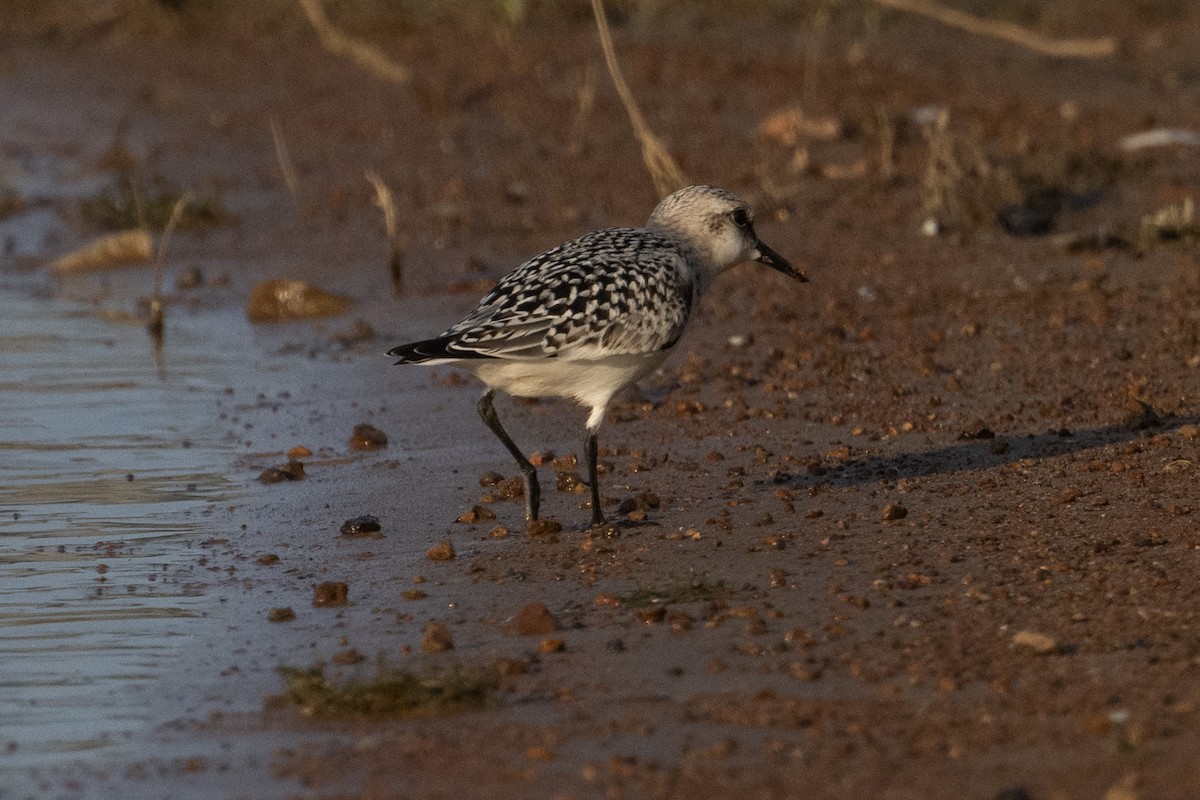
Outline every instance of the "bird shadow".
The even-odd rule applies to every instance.
[[[1153,434],[1168,432],[1196,422],[1196,418],[1161,417],[1149,410],[1124,422],[1073,431],[1064,428],[1039,434],[1034,433],[998,435],[985,428],[972,433],[965,433],[953,444],[924,451],[860,457],[838,462],[816,461],[803,473],[780,472],[762,484],[796,488],[822,487],[835,488],[937,475],[983,471],[1029,459],[1041,459],[1084,452],[1133,441]]]

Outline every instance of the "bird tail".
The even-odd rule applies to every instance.
[[[417,364],[446,359],[453,356],[446,349],[450,341],[449,337],[439,337],[437,338],[399,345],[387,351],[386,355],[397,358],[396,364]]]
[[[397,358],[396,364],[425,364],[434,365],[459,361],[466,359],[486,357],[481,354],[455,347],[456,337],[450,336],[442,336],[434,338],[397,346],[387,351],[386,355]]]

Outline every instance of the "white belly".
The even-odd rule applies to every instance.
[[[593,409],[586,425],[594,430],[602,419],[605,407],[614,394],[656,369],[666,358],[668,350],[645,355],[620,355],[591,360],[559,359],[518,360],[514,359],[486,359],[456,362],[456,366],[469,370],[490,387],[518,397],[570,397]]]

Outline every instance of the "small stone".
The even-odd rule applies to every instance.
[[[366,423],[362,423],[354,426],[349,442],[350,449],[365,451],[384,449],[388,443],[387,435],[379,429]]]
[[[906,507],[899,503],[890,503],[884,506],[881,517],[882,521],[893,521],[905,518],[909,512]]]
[[[503,676],[515,676],[525,674],[528,670],[530,665],[527,661],[520,659],[501,658],[496,660],[493,665],[499,674]]]
[[[996,434],[979,419],[966,427],[960,434],[958,439],[962,441],[971,441],[990,440],[995,438]]]
[[[479,479],[479,485],[482,487],[494,487],[506,479],[501,473],[490,471],[483,474]]]
[[[538,647],[539,653],[546,654],[561,652],[565,650],[565,641],[560,638],[548,638],[540,641]]]
[[[400,594],[403,599],[412,601],[424,599],[428,596],[426,592],[418,589],[408,589],[402,591]]]
[[[587,490],[587,487],[580,476],[573,472],[569,471],[560,471],[556,473],[556,490],[560,492],[577,493],[581,493]]]
[[[558,521],[551,519],[539,519],[527,523],[527,533],[531,536],[546,536],[556,534],[562,531],[562,525]]]
[[[666,609],[663,605],[646,609],[640,609],[635,612],[635,617],[645,624],[658,624],[664,620],[666,613]]]
[[[458,523],[467,524],[474,524],[482,520],[493,520],[497,518],[495,512],[485,506],[476,505],[469,510],[461,514],[456,520]]]
[[[291,481],[302,480],[306,477],[303,462],[292,460],[281,466],[268,468],[261,473],[258,480],[265,484],[270,484]]]
[[[261,556],[256,560],[260,565],[269,566],[280,563],[280,557],[274,553],[269,553]]]
[[[177,289],[181,291],[185,291],[202,287],[205,282],[204,274],[200,267],[193,265],[182,270],[176,279],[175,284]]]
[[[666,613],[665,618],[674,633],[683,633],[691,630],[695,620],[689,613],[680,609],[672,609]]]
[[[1054,638],[1044,634],[1029,630],[1023,630],[1015,634],[1012,641],[1015,646],[1026,648],[1039,655],[1045,655],[1055,652],[1059,645]]]
[[[1137,778],[1136,773],[1131,773],[1121,778],[1105,792],[1103,800],[1141,800],[1142,796],[1137,787]]]
[[[456,555],[455,549],[452,543],[448,540],[442,540],[435,544],[427,550],[426,554],[429,559],[437,561],[446,561],[453,560]]]
[[[1069,487],[1062,490],[1057,497],[1057,501],[1061,504],[1068,504],[1072,503],[1083,496],[1083,492],[1079,489],[1075,487]]]
[[[367,657],[355,648],[352,647],[334,654],[331,659],[335,664],[346,665],[350,665],[360,663]]]
[[[523,478],[519,477],[512,478],[503,480],[495,485],[495,493],[500,500],[516,500],[524,497],[525,489]]]
[[[441,622],[431,619],[426,625],[423,631],[421,643],[421,650],[426,653],[447,651],[454,648],[453,639],[449,629]]]
[[[252,287],[247,306],[247,316],[252,323],[283,322],[332,316],[343,313],[350,305],[350,299],[323,291],[299,280],[279,279],[260,282]]]
[[[795,679],[807,682],[813,682],[820,679],[823,673],[821,668],[801,662],[791,662],[787,667],[788,674]]]
[[[526,605],[520,609],[516,615],[504,628],[506,634],[519,636],[544,635],[552,633],[560,628],[558,622],[545,605],[539,602],[534,602]]]
[[[268,614],[268,621],[274,623],[286,622],[294,620],[296,616],[293,610],[289,607],[284,607],[280,608],[272,608]]]
[[[346,520],[340,528],[341,535],[352,537],[361,537],[382,538],[380,520],[372,515],[363,515]]]
[[[311,456],[312,452],[308,447],[300,445],[290,448],[287,452],[290,461],[294,461]]]
[[[489,533],[489,538],[495,539],[506,538],[510,535],[510,530],[506,527],[502,525],[496,525]]]
[[[348,604],[348,585],[343,582],[324,582],[314,586],[314,592],[313,605],[318,607],[335,606],[343,606]]]

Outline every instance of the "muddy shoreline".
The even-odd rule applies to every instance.
[[[810,285],[742,266],[714,286],[676,356],[612,409],[602,432],[606,500],[625,517],[618,536],[588,534],[582,494],[547,490],[542,505],[565,529],[542,537],[524,533],[520,500],[487,501],[482,475],[516,472],[474,414],[478,387],[446,370],[393,369],[381,351],[454,322],[491,281],[532,253],[590,228],[641,223],[655,196],[587,28],[459,36],[425,31],[398,38],[390,52],[422,67],[423,94],[372,79],[305,39],[10,42],[1,54],[6,158],[54,157],[106,176],[116,152],[141,184],[219,199],[225,218],[173,238],[170,276],[197,265],[206,279],[198,289],[171,291],[165,339],[167,365],[178,326],[228,325],[259,279],[296,277],[355,300],[347,315],[317,322],[245,327],[243,356],[253,376],[211,397],[212,416],[237,452],[225,467],[244,494],[212,509],[196,575],[212,604],[205,630],[157,685],[162,719],[137,758],[77,762],[20,776],[28,790],[0,797],[440,797],[444,796],[771,797],[1185,798],[1200,795],[1200,630],[1197,626],[1200,546],[1195,527],[1200,251],[1190,232],[1173,241],[1135,242],[1143,218],[1196,193],[1200,149],[1183,147],[1123,154],[1114,143],[1151,125],[1200,129],[1195,57],[1151,20],[1116,60],[1059,62],[892,15],[877,29],[835,24],[821,54],[807,58],[793,35],[746,28],[630,37],[620,49],[651,121],[693,178],[739,191],[761,207],[761,236],[809,274]],[[1015,175],[1058,181],[1053,234],[1117,231],[1125,242],[1011,235],[993,221],[930,238],[921,233],[928,142],[911,118],[926,106],[949,108],[954,129]],[[282,689],[277,667],[323,665],[335,677],[370,674],[378,659],[415,667],[510,664],[489,707],[452,716],[380,721],[317,721],[264,702]],[[63,222],[6,261],[6,271],[55,292],[135,315],[150,279],[145,268],[42,283],[47,260],[99,233],[68,199],[50,204]],[[582,411],[568,404],[505,402],[499,408],[518,443],[542,454],[580,454]],[[376,170],[398,195],[408,295],[390,297],[382,221],[363,171]],[[774,139],[760,123],[798,104],[810,70],[807,115],[838,121],[833,136]],[[255,478],[303,445],[305,480],[262,485]],[[514,635],[512,621],[528,603],[545,604],[553,632]],[[359,452],[347,442],[359,422],[387,433],[386,449]],[[367,513],[380,518],[382,538],[341,536],[342,522]],[[348,605],[314,606],[314,585],[344,581]],[[421,640],[431,619],[446,628],[454,648],[423,653]],[[295,167],[296,191],[283,178],[272,119]],[[895,120],[886,169],[877,119]],[[443,540],[453,544],[452,560],[426,555]],[[455,521],[477,505],[495,517]]]

